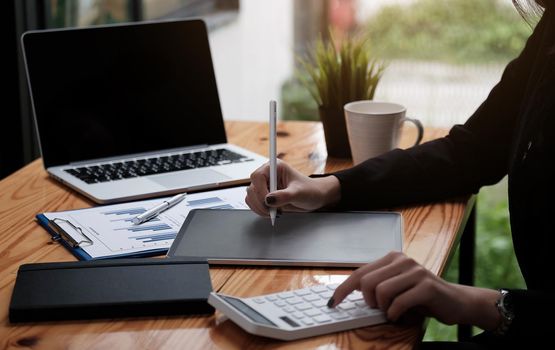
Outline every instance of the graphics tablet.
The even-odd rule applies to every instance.
[[[249,210],[211,209],[197,209],[190,212],[168,252],[168,257],[204,257],[212,264],[253,265],[330,266],[341,267],[356,267],[375,260],[392,251],[401,251],[403,229],[401,213],[389,212],[336,212],[284,213],[278,216],[275,227],[271,226],[270,219],[261,217]]]

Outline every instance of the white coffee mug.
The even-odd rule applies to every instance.
[[[356,165],[366,160],[380,155],[394,149],[398,146],[403,124],[407,121],[414,123],[418,130],[418,134],[417,139],[414,145],[418,145],[421,141],[423,136],[423,127],[420,121],[416,119],[406,117],[406,108],[401,105],[393,103],[372,101],[373,100],[365,100],[351,102],[344,105],[344,109],[346,121],[346,125],[353,162]]]

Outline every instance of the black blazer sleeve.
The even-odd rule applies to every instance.
[[[415,203],[419,202],[440,200],[464,194],[477,193],[481,186],[496,183],[508,173],[513,137],[525,88],[524,83],[528,75],[531,62],[534,58],[541,37],[543,25],[543,19],[536,28],[519,57],[510,63],[506,68],[499,83],[493,88],[488,97],[464,125],[457,125],[452,128],[447,136],[406,150],[397,149],[362,163],[352,168],[334,173],[341,183],[341,200],[338,206],[344,209],[374,209]]]
[[[553,340],[553,331],[552,316],[555,311],[555,295],[553,291],[545,290],[533,290],[511,289],[512,301],[515,315],[506,337],[510,340],[528,339],[530,341],[542,342],[542,345]]]

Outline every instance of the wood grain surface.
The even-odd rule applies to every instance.
[[[8,308],[18,267],[23,263],[66,261],[75,261],[74,257],[60,245],[51,241],[49,234],[33,220],[37,213],[90,207],[95,204],[49,178],[38,159],[0,182],[0,347],[6,349],[34,348],[39,349],[204,349],[256,349],[260,348],[301,349],[325,348],[410,349],[420,340],[424,323],[420,320],[407,325],[388,324],[364,328],[291,342],[283,342],[250,335],[229,321],[221,322],[219,313],[210,317],[173,317],[65,322],[13,325],[8,322]],[[452,251],[458,240],[471,204],[467,197],[446,202],[403,208],[392,208],[401,212],[404,220],[404,252],[437,274],[442,274]],[[214,290],[238,296],[248,296],[299,288],[321,283],[342,282],[352,269],[256,268],[211,267],[210,272]],[[352,166],[350,160],[327,158],[322,128],[319,122],[278,122],[278,156],[305,174],[329,172]],[[268,125],[264,123],[231,121],[226,124],[229,141],[264,155],[268,155]],[[411,145],[415,137],[415,129],[407,125],[403,133],[401,148]],[[445,130],[427,128],[423,140],[430,140],[445,135]]]

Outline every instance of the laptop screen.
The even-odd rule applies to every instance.
[[[42,155],[46,167],[67,164],[71,162],[206,144],[226,143],[226,137],[205,24],[200,20],[169,21],[31,32],[22,37]]]

